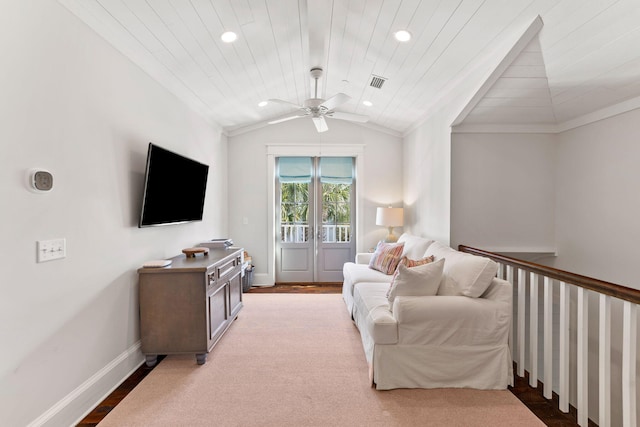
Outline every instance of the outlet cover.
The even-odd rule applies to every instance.
[[[49,240],[37,241],[37,262],[39,263],[59,259],[66,257],[66,240],[67,239],[63,238]]]

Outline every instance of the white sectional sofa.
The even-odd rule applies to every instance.
[[[513,378],[512,361],[508,344],[508,339],[512,317],[512,284],[496,277],[497,264],[489,259],[460,252],[438,242],[404,233],[397,242],[403,245],[402,256],[415,260],[433,255],[433,266],[409,268],[409,272],[416,277],[417,269],[430,270],[432,276],[429,280],[435,284],[425,295],[413,296],[401,291],[390,304],[388,294],[393,276],[370,268],[369,263],[374,254],[358,254],[354,263],[350,262],[344,265],[343,296],[348,309],[360,333],[373,384],[380,390],[399,388],[452,388],[505,389]],[[402,267],[402,275],[408,274],[406,267]],[[395,279],[399,289],[400,275]]]

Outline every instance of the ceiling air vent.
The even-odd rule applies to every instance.
[[[380,89],[386,81],[387,79],[383,77],[374,75],[371,76],[370,86],[375,88]]]

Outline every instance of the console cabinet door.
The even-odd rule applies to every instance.
[[[208,327],[209,331],[208,342],[208,347],[210,348],[224,331],[229,316],[230,318],[227,304],[228,296],[228,287],[224,284],[208,295],[208,302],[207,300],[209,321]]]
[[[229,280],[229,297],[230,317],[234,317],[242,307],[242,282],[241,273],[239,272]]]

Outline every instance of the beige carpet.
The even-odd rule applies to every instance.
[[[368,370],[358,332],[348,315],[341,296],[337,294],[244,294],[244,307],[237,320],[210,354],[206,365],[198,366],[193,356],[168,356],[101,422],[100,426],[440,426],[544,426],[510,391],[484,391],[461,389],[409,390],[376,391],[369,386]]]

